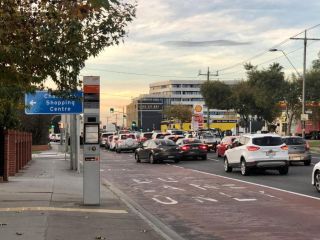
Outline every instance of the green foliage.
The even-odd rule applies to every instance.
[[[233,86],[232,90],[231,101],[230,100],[233,109],[241,116],[241,118],[244,122],[243,126],[246,126],[250,115],[255,115],[256,111],[255,88],[255,87],[250,86],[248,82],[246,81],[242,81],[237,84],[237,85]]]
[[[200,91],[205,101],[206,106],[210,109],[230,109],[230,103],[229,98],[231,95],[231,91],[230,86],[220,81],[206,81],[205,83],[201,85]]]
[[[279,101],[281,101],[283,97],[283,93],[282,90],[285,85],[284,73],[282,71],[282,67],[277,63],[272,63],[268,69],[259,70],[255,67],[250,68],[247,72],[248,78],[248,84],[254,88],[255,107],[256,107],[254,114],[263,119],[271,123],[280,113],[278,106]]]
[[[163,111],[163,112],[167,119],[176,119],[180,121],[181,123],[190,122],[192,117],[192,109],[190,106],[182,105],[173,105],[171,106],[167,106]]]
[[[120,43],[127,34],[127,26],[135,16],[136,5],[123,0],[90,0],[86,1],[54,0],[35,0],[31,1],[11,0],[1,0],[0,6],[0,119],[5,119],[11,116],[3,116],[11,109],[3,109],[9,106],[8,101],[17,107],[24,93],[32,91],[36,88],[44,89],[44,81],[51,80],[56,85],[56,95],[67,96],[81,84],[78,78],[81,69],[85,66],[85,62],[89,57],[98,55],[104,48]],[[6,123],[0,122],[0,126]]]

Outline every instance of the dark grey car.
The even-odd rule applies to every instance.
[[[180,154],[179,148],[174,142],[170,140],[160,139],[150,139],[152,140],[148,140],[141,144],[139,148],[135,150],[135,158],[137,162],[141,162],[142,160],[146,160],[152,164],[161,162],[164,160],[172,160],[177,163],[180,161],[181,157],[181,152]]]
[[[283,142],[288,146],[288,150],[289,158],[290,163],[295,162],[303,162],[305,166],[310,165],[311,161],[311,155],[308,143],[302,138],[297,136],[284,136],[286,137],[282,137]]]

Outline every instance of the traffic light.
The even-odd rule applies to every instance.
[[[114,113],[114,108],[110,108],[110,113]]]

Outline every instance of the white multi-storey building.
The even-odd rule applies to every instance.
[[[204,105],[204,109],[203,114],[207,117],[207,110],[205,106],[205,103],[200,91],[201,86],[206,80],[167,80],[169,81],[164,81],[153,83],[149,85],[149,94],[141,95],[133,100],[131,104],[127,106],[128,119],[128,124],[133,121],[136,121],[144,124],[148,122],[147,115],[148,111],[154,118],[157,111],[162,117],[162,110],[164,106],[169,105],[188,105],[192,106],[197,104],[198,105]],[[223,110],[210,109],[210,119],[223,119],[227,111]],[[238,81],[226,81],[227,84],[232,85],[236,84]],[[157,102],[157,108],[155,108],[155,102]]]

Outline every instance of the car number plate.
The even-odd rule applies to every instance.
[[[194,150],[199,149],[196,147],[191,148]]]
[[[174,156],[168,156],[169,160],[170,159],[174,158]]]
[[[299,156],[291,156],[290,155],[289,160],[301,160],[301,157]]]
[[[276,152],[272,151],[268,151],[267,153],[266,151],[266,156],[272,157],[276,155]]]

